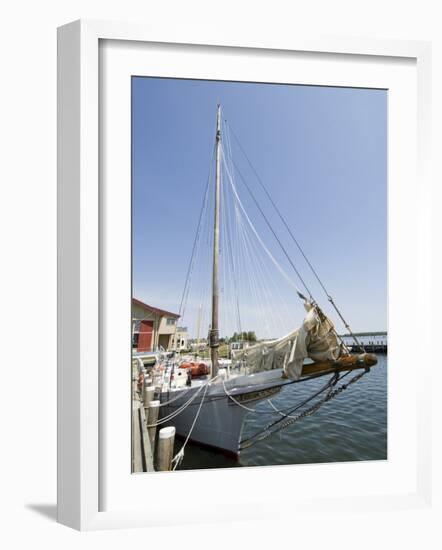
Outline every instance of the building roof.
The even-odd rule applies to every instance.
[[[132,298],[132,302],[133,304],[159,314],[162,315],[167,315],[175,318],[179,318],[180,316],[181,315],[175,313],[158,308],[149,305],[135,298]]]

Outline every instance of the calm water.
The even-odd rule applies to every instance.
[[[329,402],[323,405],[318,412],[297,422],[286,429],[242,452],[238,462],[224,456],[189,443],[186,448],[185,457],[180,469],[212,468],[314,463],[365,460],[381,460],[387,458],[387,355],[378,355],[379,364],[361,379]],[[291,385],[285,388],[273,401],[276,407],[281,408],[289,407],[306,398],[325,383],[325,377],[307,382]],[[261,429],[269,422],[269,415],[261,415],[250,413],[245,418],[243,433],[244,439]],[[260,404],[258,408],[269,410],[265,404]],[[177,451],[183,443],[177,441]],[[352,377],[351,373],[344,381]]]

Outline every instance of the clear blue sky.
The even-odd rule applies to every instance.
[[[385,330],[387,326],[387,92],[382,90],[145,78],[133,78],[132,88],[133,208],[133,295],[155,306],[174,311],[178,310],[213,151],[216,104],[221,102],[223,113],[307,254],[354,330]],[[275,273],[276,298],[272,303],[276,311],[263,314],[281,318],[266,330],[262,321],[263,311],[244,290],[241,306],[242,330],[255,330],[259,336],[278,336],[299,324],[303,310],[291,287]],[[271,210],[241,152],[232,140],[233,158],[252,188],[317,299],[335,322],[339,332],[343,330],[310,272]],[[181,322],[195,332],[197,305],[210,286],[210,237],[206,237],[206,253],[201,253],[190,291],[186,314]],[[237,188],[246,209],[266,244],[290,276],[294,275],[237,177]],[[235,328],[226,303],[221,318],[221,333],[231,333]],[[222,281],[222,306],[231,287]],[[207,332],[207,311],[202,332]],[[204,227],[209,232],[210,219]]]

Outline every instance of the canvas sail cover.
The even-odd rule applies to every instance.
[[[303,363],[307,357],[314,361],[335,360],[341,355],[341,349],[332,322],[315,308],[308,300],[304,304],[307,314],[300,328],[277,340],[262,342],[240,351],[234,352],[232,359],[245,362],[249,373],[259,372],[274,369],[282,368],[287,377],[296,380],[301,376]]]

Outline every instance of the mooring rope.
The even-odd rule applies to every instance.
[[[177,401],[185,395],[186,395],[193,390],[195,389],[191,387],[186,388],[188,389],[184,389],[178,390],[175,392],[179,394],[175,396],[175,397],[167,401],[161,402],[159,406],[162,407],[169,405]],[[169,389],[168,391],[168,395],[170,393]]]
[[[205,399],[207,392],[208,386],[218,378],[219,374],[206,383],[204,392],[193,422],[185,440],[181,448],[177,454],[176,454],[172,460],[173,465],[174,463],[173,470],[175,470],[179,466],[184,458],[184,454],[185,448],[189,440],[197,421],[202,408],[203,403]]]
[[[201,385],[192,397],[187,401],[180,407],[175,411],[157,421],[156,423],[147,425],[148,429],[165,423],[171,420],[177,416],[187,408],[196,398],[205,386],[205,385]],[[206,387],[209,383],[211,382],[206,382]]]

